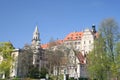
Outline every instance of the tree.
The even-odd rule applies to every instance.
[[[49,74],[53,74],[54,72],[55,71],[56,71],[57,79],[58,79],[59,74],[61,67],[61,66],[65,66],[65,64],[67,61],[65,54],[66,55],[67,55],[69,51],[68,48],[64,47],[66,46],[60,45],[58,46],[52,46],[52,48],[50,47],[46,50],[45,51],[46,56],[47,54],[47,58],[48,64],[47,65]]]
[[[46,78],[46,75],[48,72],[46,68],[42,67],[40,73],[40,78]]]
[[[107,75],[106,74],[106,66],[110,65],[109,64],[108,62],[109,62],[106,54],[105,53],[105,49],[104,45],[105,47],[104,40],[99,34],[99,38],[94,42],[94,48],[87,56],[87,64],[89,75],[92,79],[95,79],[106,80],[107,76],[106,78]]]
[[[9,42],[0,42],[0,54],[2,61],[1,59],[0,66],[0,73],[4,73],[5,75],[5,77],[9,77],[10,67],[11,69],[13,59],[11,55],[12,52],[14,48],[12,44]]]
[[[111,75],[111,77],[114,77],[112,78],[119,76],[115,73],[118,72],[118,69],[114,67],[118,67],[116,66],[120,64],[116,64],[117,55],[118,56],[119,56],[116,50],[115,49],[117,45],[116,45],[119,41],[120,38],[119,27],[117,23],[114,19],[110,18],[106,19],[101,23],[101,25],[100,31],[102,36],[104,38],[106,50],[106,53],[109,59],[110,64],[108,68],[108,79]]]
[[[27,77],[28,76],[30,71],[32,71],[30,70],[34,68],[30,68],[34,65],[32,65],[33,53],[33,52],[30,45],[25,45],[23,49],[20,50],[20,53],[18,59],[18,66],[19,72],[18,76],[21,77]]]
[[[103,20],[100,25],[99,30],[99,38],[96,39],[94,43],[94,47],[93,51],[89,54],[87,58],[88,58],[88,70],[90,74],[90,77],[96,78],[102,80],[110,80],[112,78],[116,78],[118,75],[118,69],[119,69],[118,67],[120,64],[115,62],[119,62],[120,59],[118,59],[119,54],[117,50],[118,50],[120,46],[118,48],[116,44],[119,42],[119,36],[120,36],[119,32],[119,28],[117,23],[114,19],[110,18],[107,19]]]

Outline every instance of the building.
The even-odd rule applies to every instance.
[[[10,77],[24,77],[28,76],[30,68],[36,68],[40,71],[42,67],[46,67],[45,66],[46,61],[44,57],[45,57],[44,52],[45,51],[41,48],[40,39],[40,35],[37,25],[34,32],[33,31],[33,36],[32,41],[30,45],[29,44],[25,45],[22,49],[15,49],[12,53],[13,58],[14,56],[14,61],[10,71]]]
[[[40,71],[41,67],[43,67],[44,63],[44,51],[41,47],[40,39],[40,35],[37,25],[33,34],[33,37],[31,47],[33,50],[33,65],[40,68],[39,69]]]
[[[87,77],[86,64],[86,56],[93,48],[94,39],[97,37],[96,29],[95,28],[95,24],[94,26],[93,24],[92,29],[85,29],[84,31],[80,32],[72,32],[67,35],[63,40],[56,40],[53,45],[52,48],[54,50],[60,47],[57,47],[61,45],[62,45],[69,49],[69,52],[67,56],[69,61],[68,62],[66,66],[61,66],[61,72],[58,74],[64,74],[65,69],[66,70],[66,74],[69,74],[69,77],[75,77],[73,78],[83,77]],[[50,44],[51,43],[43,44],[41,46],[40,39],[40,35],[37,25],[34,32],[32,40],[31,45],[25,45],[23,49],[17,50],[19,49],[14,50],[12,55],[14,56],[15,62],[14,61],[13,66],[11,72],[11,77],[17,77],[15,76],[23,77],[27,76],[27,75],[29,72],[29,66],[28,68],[26,64],[26,66],[22,63],[30,63],[28,64],[38,68],[39,70],[40,71],[42,67],[45,67],[47,63],[45,56],[44,51],[49,48]],[[26,55],[27,56],[22,57],[24,56],[22,55]],[[30,54],[25,54],[25,53],[29,53]],[[64,47],[63,51],[65,49]],[[54,71],[55,73],[57,72],[55,71]],[[26,60],[29,59],[31,60]],[[23,57],[24,59],[22,59]]]
[[[57,46],[62,44],[63,45],[64,45],[69,48],[74,48],[76,50],[86,54],[90,52],[92,50],[93,46],[94,39],[99,35],[96,33],[95,25],[93,23],[92,28],[93,29],[85,29],[85,30],[81,32],[77,32],[75,31],[70,33],[62,40],[57,40],[55,41],[56,45]],[[43,44],[40,46],[44,49],[47,49],[49,47],[49,43],[45,44]]]
[[[18,56],[20,52],[20,50],[18,49],[14,49],[11,55],[12,55],[13,59],[12,68],[11,66],[10,73],[10,77],[17,77],[18,73]]]
[[[92,25],[92,29],[85,29],[84,31],[80,32],[75,32],[77,31],[69,33],[63,40],[57,40],[55,41],[56,45],[52,47],[54,51],[55,48],[56,50],[58,46],[63,45],[67,47],[69,49],[70,49],[69,55],[66,56],[69,58],[69,62],[71,63],[67,63],[68,65],[61,69],[61,71],[62,75],[65,70],[67,75],[68,73],[69,77],[73,77],[75,78],[80,77],[84,78],[88,77],[88,75],[86,69],[86,55],[89,54],[89,53],[93,48],[94,47],[93,44],[96,37],[98,37],[98,35],[95,28],[95,25]],[[42,48],[47,49],[48,49],[50,43],[46,43],[48,44],[44,44],[43,43]],[[78,51],[78,53],[75,52]],[[56,73],[56,70],[55,71]]]
[[[79,51],[83,53],[84,54],[86,54],[90,52],[93,48],[93,43],[96,36],[95,24],[94,26],[93,24],[92,29],[86,29],[82,32],[72,32],[67,35],[64,39],[64,43],[63,41],[64,45],[65,45],[69,48],[74,48],[74,49]]]

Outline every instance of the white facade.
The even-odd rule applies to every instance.
[[[90,54],[89,53],[93,48],[94,45],[93,45],[95,37],[96,31],[92,31],[94,30],[93,29],[95,30],[95,26],[94,25],[92,30],[88,29],[86,29],[83,31],[81,36],[75,36],[76,38],[78,37],[82,37],[79,39],[75,39],[74,36],[75,35],[79,35],[78,32],[74,33],[76,32],[71,33],[66,37],[71,39],[69,39],[64,41],[64,45],[66,45],[66,47],[70,48],[68,49],[73,49],[78,51],[81,52],[84,57],[85,57],[86,54]],[[86,78],[88,77],[86,67],[86,58],[84,58],[83,62],[84,64],[81,63],[77,56],[76,56],[74,51],[71,51],[69,54],[69,56],[70,60],[68,61],[73,62],[72,65],[70,64],[72,66],[69,66],[68,71],[69,77],[79,78],[78,77]],[[73,33],[73,36],[70,36],[70,34],[72,35]]]
[[[10,70],[10,77],[17,77],[18,69],[18,61],[19,49],[15,49],[12,53],[13,61],[12,66]]]
[[[44,55],[44,51],[41,47],[40,40],[40,34],[37,26],[36,25],[35,31],[33,33],[32,45],[31,46],[33,50],[33,62],[32,62],[34,66],[38,67],[39,69],[40,71],[43,66],[44,66],[45,62],[43,59]]]
[[[74,48],[75,50],[79,50],[80,52],[81,48],[81,40],[68,40],[70,41],[66,41],[63,43],[67,46],[66,47],[70,48]]]
[[[21,56],[19,54],[23,55],[24,51],[25,50],[29,50],[29,48],[32,48],[30,49],[34,52],[31,52],[31,55],[33,55],[29,58],[31,61],[30,65],[31,64],[34,66],[39,68],[39,71],[44,64],[43,56],[44,56],[43,52],[44,52],[42,48],[40,46],[40,40],[39,35],[40,37],[39,33],[38,28],[36,25],[35,31],[34,31],[31,45],[27,45],[30,47],[25,47],[24,48],[23,50],[22,48],[20,53],[19,49],[15,49],[12,53],[12,58],[13,56],[14,60],[12,64],[12,66],[10,70],[10,77],[15,77],[19,76],[22,77],[20,76],[24,77],[22,76],[26,75],[28,69],[23,70],[25,69],[21,69],[25,67],[26,66],[20,65],[23,63],[23,64],[25,63],[21,61],[20,57],[21,59]],[[27,55],[26,57],[28,57]]]
[[[93,31],[89,29],[85,29],[82,33],[84,34],[82,34],[80,39],[77,39],[73,40],[75,39],[65,40],[64,42],[65,46],[69,48],[74,48],[74,49],[79,51],[83,53],[83,54],[87,54],[93,49],[94,35]],[[76,32],[73,32],[73,34],[76,34]],[[72,39],[72,36],[71,37]]]
[[[75,37],[79,39],[72,40],[72,38],[69,40],[64,41],[63,44],[70,49],[70,52],[68,56],[69,58],[69,62],[66,69],[67,69],[67,74],[69,74],[69,77],[75,77],[73,78],[83,77],[87,77],[87,75],[85,69],[86,71],[85,67],[86,68],[84,64],[81,64],[81,63],[77,56],[76,57],[76,52],[75,54],[74,50],[77,50],[83,54],[83,57],[86,53],[87,55],[93,48],[94,39],[94,35],[93,31],[89,29],[85,29],[82,33],[83,33],[81,36],[81,38]],[[31,46],[33,50],[34,54],[33,55],[33,65],[37,65],[39,66],[39,70],[42,66],[43,64],[44,66],[44,60],[42,59],[44,55],[42,54],[44,53],[40,53],[39,50],[42,50],[40,46],[40,41],[38,28],[37,25],[33,34],[32,44]],[[14,58],[13,66],[11,67],[10,76],[11,77],[15,77],[17,76],[18,60],[19,50],[14,50],[16,51],[13,51],[12,55]],[[54,73],[55,74],[57,73],[55,69],[53,70],[55,70]],[[2,58],[0,57],[1,58],[0,60],[0,62]],[[85,59],[84,62],[85,64]],[[64,71],[63,69],[62,72]]]
[[[85,29],[83,33],[83,35],[81,41],[81,52],[84,54],[82,55],[87,54],[93,49],[93,47],[94,37],[93,32],[89,29]]]

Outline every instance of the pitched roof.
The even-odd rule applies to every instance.
[[[56,43],[58,45],[63,43],[65,41],[63,40],[57,40]]]
[[[45,49],[48,48],[48,43],[47,44],[43,44],[42,43],[41,48]]]
[[[78,40],[82,38],[83,34],[83,32],[72,32],[68,34],[64,39],[65,41],[70,40]]]
[[[60,45],[61,44],[65,41],[72,40],[80,40],[82,38],[83,34],[83,32],[73,32],[69,33],[63,40],[57,40],[55,41],[56,45]],[[40,46],[44,49],[48,48],[50,43],[46,43],[48,44],[43,44]]]
[[[58,40],[52,43],[55,43],[53,46],[62,44],[64,41],[62,40]],[[48,48],[51,43],[46,43],[48,44],[43,44],[40,46],[44,49]]]
[[[85,64],[85,56],[82,55],[82,53],[80,53],[76,54],[76,55],[81,64]]]
[[[38,33],[39,33],[39,31],[37,26],[36,24],[35,31],[33,32]]]

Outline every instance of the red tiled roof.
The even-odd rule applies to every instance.
[[[48,48],[50,43],[46,43],[48,44],[43,44],[40,46],[44,49]],[[56,42],[55,40],[55,45],[59,45],[63,43],[63,40],[57,40]]]
[[[83,34],[83,32],[72,32],[68,34],[64,39],[65,41],[68,40],[78,40],[82,38]]]
[[[43,44],[40,46],[44,49],[48,48],[48,44]]]
[[[57,44],[61,44],[65,41],[63,40],[57,40],[56,42]]]
[[[55,41],[56,45],[60,45],[61,44],[65,41],[72,40],[80,40],[82,38],[83,34],[83,32],[72,32],[68,34],[63,40],[59,40]],[[48,44],[43,44],[40,46],[44,49],[48,48],[50,43],[46,43]],[[97,33],[93,34],[97,37],[95,38],[98,38],[99,34],[100,33]]]
[[[85,57],[81,54],[83,53],[79,53],[76,55],[81,64],[85,64]]]
[[[65,40],[59,40],[55,41],[57,45],[59,45],[63,43],[64,41],[71,40],[78,40],[82,38],[83,34],[83,32],[72,32],[68,34],[64,39]],[[49,43],[45,44],[43,44],[40,46],[44,49],[48,48],[49,47]]]

